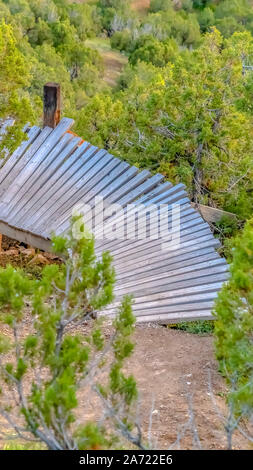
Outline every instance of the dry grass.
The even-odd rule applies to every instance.
[[[91,48],[95,49],[99,52],[102,57],[104,61],[104,80],[107,84],[111,86],[115,86],[124,66],[128,63],[128,58],[119,52],[112,50],[110,44],[110,40],[106,38],[93,38],[86,41],[86,45]]]
[[[136,11],[141,14],[146,13],[149,8],[150,4],[150,0],[133,0],[132,5],[132,9]]]

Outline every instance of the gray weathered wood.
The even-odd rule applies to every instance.
[[[44,86],[43,109],[43,127],[50,127],[54,129],[60,121],[61,105],[61,95],[60,84],[56,83],[49,82]]]
[[[64,118],[53,131],[49,126],[41,130],[36,126],[28,130],[28,138],[6,161],[0,171],[0,233],[47,251],[51,249],[50,238],[52,231],[62,234],[69,229],[71,215],[74,208],[81,204],[89,204],[94,211],[96,196],[102,197],[106,209],[112,204],[119,204],[122,208],[120,214],[107,216],[106,222],[108,227],[114,227],[114,223],[122,223],[126,235],[126,216],[128,205],[133,204],[129,214],[135,214],[137,204],[143,204],[140,213],[143,217],[143,223],[139,230],[139,239],[133,239],[136,232],[136,225],[133,216],[127,228],[127,232],[131,239],[113,240],[102,238],[96,240],[96,250],[99,258],[105,249],[111,251],[116,272],[115,302],[101,313],[113,317],[119,306],[122,298],[126,294],[133,294],[134,298],[133,310],[139,322],[157,321],[161,323],[198,319],[211,319],[213,304],[218,292],[229,276],[226,261],[215,251],[220,242],[213,237],[209,225],[204,222],[202,217],[207,218],[204,210],[198,211],[190,203],[184,185],[180,184],[174,186],[169,182],[163,182],[163,176],[159,174],[152,176],[148,170],[140,171],[103,150],[97,148],[68,132],[74,121]],[[146,225],[144,215],[152,210],[160,216],[168,210],[168,220],[164,218],[160,219],[160,229],[166,228],[171,231],[170,236],[176,233],[175,229],[171,230],[172,224],[172,209],[175,203],[180,205],[180,215],[175,216],[180,223],[180,245],[169,251],[162,251],[163,238],[152,239],[146,236]],[[151,219],[147,216],[148,235],[156,230],[156,219]],[[97,237],[103,236],[102,227],[98,227],[96,233]],[[89,221],[93,221],[94,213]]]

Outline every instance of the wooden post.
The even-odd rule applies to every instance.
[[[44,85],[44,98],[43,105],[44,103],[43,110],[44,114],[43,119],[43,127],[49,126],[47,127],[55,128],[60,121],[60,109],[61,105],[60,100],[61,102],[60,91],[60,84],[54,83],[49,82]]]
[[[2,234],[0,234],[0,254],[2,250]]]

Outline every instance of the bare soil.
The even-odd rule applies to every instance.
[[[150,417],[150,411],[153,403],[153,417],[152,421],[153,437],[158,441],[158,448],[167,449],[177,438],[178,432],[182,433],[182,428],[189,419],[189,401],[187,397],[192,395],[192,404],[195,423],[201,445],[205,449],[226,449],[226,440],[223,425],[217,413],[216,406],[224,413],[226,413],[225,397],[226,389],[225,383],[218,371],[218,365],[214,357],[213,339],[211,335],[201,336],[160,326],[153,325],[137,327],[135,334],[136,348],[133,356],[129,364],[129,369],[136,377],[141,396],[143,425],[147,429]],[[181,448],[188,449],[193,448],[193,433],[191,428],[181,440]],[[234,440],[234,447],[240,449],[247,445],[244,439],[237,435]],[[211,377],[212,394],[217,405],[214,405],[209,390],[209,373]]]
[[[117,83],[117,81],[121,74],[123,69],[128,62],[128,58],[123,54],[116,50],[112,50],[110,43],[110,38],[93,38],[91,39],[87,39],[85,44],[89,47],[97,50],[100,54],[103,59],[104,65],[104,74],[103,79],[109,86],[114,87]]]
[[[41,270],[45,264],[60,264],[61,260],[56,256],[51,253],[43,253],[39,251],[41,250],[34,249],[25,244],[9,238],[3,235],[2,240],[2,251],[0,251],[0,267],[4,268],[8,265],[23,269],[28,274],[36,276],[39,276]]]
[[[111,87],[115,86],[124,66],[127,64],[127,58],[120,54],[114,51],[104,51],[102,54],[103,57],[105,70],[104,75],[104,79]]]

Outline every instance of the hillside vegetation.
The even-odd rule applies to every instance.
[[[145,14],[139,14],[140,3],[120,0],[108,0],[77,2],[65,0],[0,0],[0,53],[2,62],[0,92],[1,117],[11,115],[16,118],[16,126],[11,130],[16,139],[9,137],[9,144],[13,146],[22,139],[21,128],[26,121],[39,122],[42,115],[42,87],[48,81],[61,81],[63,97],[63,113],[76,119],[75,130],[85,138],[138,166],[161,172],[171,181],[185,183],[193,201],[218,207],[235,213],[243,220],[251,215],[253,206],[252,167],[252,113],[253,71],[242,68],[253,63],[253,8],[248,0],[223,0],[219,1],[191,0],[151,0]]]

